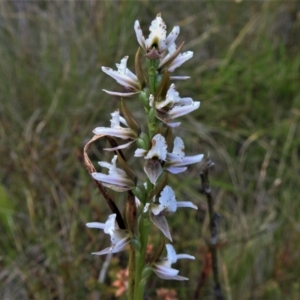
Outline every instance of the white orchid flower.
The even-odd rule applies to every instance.
[[[155,106],[158,111],[157,117],[169,126],[175,127],[181,124],[179,123],[171,123],[170,120],[171,120],[189,113],[199,108],[200,106],[200,102],[193,101],[193,99],[189,97],[181,98],[175,88],[173,83],[168,90],[166,95],[166,99],[159,102],[155,102]]]
[[[190,105],[193,103],[193,99],[189,97],[181,98],[176,90],[175,84],[171,84],[170,88],[168,90],[166,95],[166,99],[163,101],[157,102],[155,103],[155,107],[158,109],[162,109],[168,107],[172,108],[173,107],[176,105],[180,106],[185,105]]]
[[[180,30],[179,26],[175,26],[171,32],[167,37],[166,34],[166,26],[160,14],[158,14],[151,24],[149,28],[150,34],[146,40],[141,29],[140,24],[138,20],[135,21],[134,28],[138,42],[143,49],[147,52],[150,52],[153,47],[156,48],[157,52],[160,53],[168,48],[168,46],[174,42],[179,34]]]
[[[111,114],[112,117],[110,121],[111,122],[111,126],[110,128],[106,127],[98,127],[93,130],[93,133],[97,135],[105,135],[117,137],[123,139],[131,139],[131,141],[125,144],[112,148],[104,148],[104,150],[113,151],[117,150],[118,149],[123,149],[127,147],[135,141],[138,136],[137,135],[131,128],[129,128],[127,123],[125,119],[121,116],[120,115],[119,111],[116,111],[112,113]],[[121,124],[122,124],[128,127],[126,128],[122,127]]]
[[[103,167],[108,169],[109,170],[108,174],[100,173],[97,172],[91,173],[92,177],[96,180],[99,181],[105,186],[118,192],[123,192],[131,189],[135,186],[133,182],[122,169],[116,167],[117,155],[115,155],[112,160],[112,163],[103,162],[99,162],[98,164]]]
[[[188,280],[188,278],[181,276],[178,275],[179,271],[170,267],[172,264],[177,262],[178,259],[187,259],[194,260],[195,258],[196,257],[186,254],[176,254],[174,247],[170,244],[166,244],[167,253],[167,257],[159,260],[158,262],[153,265],[153,270],[156,274],[159,277],[163,279],[170,280],[178,280],[182,281],[184,280]]]
[[[101,251],[92,253],[93,254],[98,255],[102,255],[110,253],[116,253],[122,251],[125,247],[130,241],[130,239],[128,234],[129,233],[124,230],[119,229],[118,225],[116,221],[116,214],[110,214],[106,222],[104,223],[95,222],[87,223],[86,226],[90,228],[96,228],[104,230],[104,233],[109,234],[111,238],[111,246]]]
[[[148,206],[152,213],[157,216],[158,215],[164,215],[167,213],[172,212],[176,212],[177,208],[182,207],[187,207],[192,208],[197,210],[198,209],[196,205],[189,201],[177,201],[175,197],[175,194],[173,190],[170,186],[166,185],[162,191],[158,200],[158,203],[153,202]],[[147,209],[146,206],[145,209]]]
[[[182,139],[178,137],[177,136],[174,140],[174,145],[172,153],[167,153],[167,157],[165,166],[164,166],[167,171],[173,174],[177,174],[185,171],[188,168],[185,166],[192,164],[200,162],[203,158],[204,155],[202,154],[197,155],[193,156],[185,156],[185,152],[184,151],[185,147]]]
[[[165,218],[165,214],[172,212],[176,212],[177,208],[184,207],[192,208],[194,209],[198,209],[196,205],[189,201],[176,201],[175,194],[171,187],[167,185],[163,188],[157,203],[154,197],[154,202],[145,204],[144,212],[150,211],[150,219],[163,233],[171,242],[172,240],[168,224]]]
[[[113,78],[114,79],[120,84],[124,86],[124,87],[133,92],[126,93],[122,93],[110,91],[104,89],[102,90],[111,95],[121,96],[124,97],[128,97],[139,93],[141,89],[140,84],[136,75],[127,68],[127,64],[128,56],[126,56],[121,60],[120,64],[116,64],[117,68],[117,72],[111,68],[107,67],[102,67],[102,71]]]
[[[155,184],[157,179],[163,171],[163,169],[161,163],[166,160],[167,154],[167,144],[165,138],[160,134],[156,134],[152,139],[152,146],[150,150],[149,151],[142,149],[138,148],[135,152],[134,156],[139,157],[143,156],[146,160],[144,167],[144,170],[148,177],[151,182],[151,183]]]

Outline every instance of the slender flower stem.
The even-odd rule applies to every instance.
[[[150,222],[147,216],[146,218],[145,218],[142,213],[140,221],[140,235],[141,249],[139,253],[137,253],[136,258],[135,280],[135,287],[134,300],[138,300],[143,299],[145,284],[142,277],[142,272],[145,265],[145,259],[148,240],[148,236],[150,227]]]
[[[129,299],[135,299],[132,297],[134,297],[135,279],[135,274],[136,256],[136,252],[135,248],[131,245],[130,247],[129,256],[129,264],[128,262],[129,270],[128,289],[128,294],[127,292],[128,298]]]
[[[139,217],[138,224],[138,231],[140,246],[140,251],[136,251],[135,262],[135,271],[134,269],[135,278],[134,297],[128,300],[134,299],[132,300],[139,300],[143,299],[146,281],[142,277],[143,269],[145,265],[146,252],[147,248],[149,231],[151,223],[147,214],[141,213]],[[153,186],[148,179],[147,182],[148,191],[152,189]],[[146,199],[142,199],[144,204],[145,203],[150,200],[147,194]]]

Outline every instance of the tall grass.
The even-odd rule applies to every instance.
[[[86,221],[104,221],[109,211],[104,200],[98,193],[83,166],[82,149],[95,126],[108,126],[109,114],[117,105],[117,100],[103,93],[101,88],[114,89],[117,85],[101,72],[100,66],[112,66],[126,55],[130,55],[129,64],[133,68],[133,55],[137,48],[133,27],[134,20],[139,19],[144,29],[159,11],[170,28],[177,24],[181,27],[180,41],[186,41],[185,49],[194,51],[194,58],[183,66],[180,74],[191,74],[191,80],[179,83],[181,94],[201,101],[200,109],[182,120],[181,134],[187,136],[187,152],[208,154],[216,165],[211,177],[216,209],[221,215],[219,244],[220,274],[226,299],[300,299],[300,264],[299,259],[300,231],[299,185],[300,51],[300,8],[297,2],[277,2],[163,1],[121,1],[13,1],[0,1],[0,179],[0,299],[114,299],[115,288],[111,286],[118,270],[125,267],[124,253],[113,256],[103,284],[97,280],[106,257],[95,257],[89,254],[107,245],[107,238],[85,229]],[[148,297],[156,299],[155,289],[159,287],[175,288],[179,299],[191,299],[207,259],[208,223],[205,198],[200,193],[199,167],[189,169],[189,175],[171,179],[171,185],[177,188],[178,198],[192,200],[200,206],[198,213],[182,212],[170,219],[172,232],[177,245],[181,241],[178,251],[195,255],[197,259],[195,264],[180,265],[181,274],[190,278],[188,283],[177,284],[152,277],[148,289]],[[201,292],[201,299],[213,299],[209,277]],[[142,122],[139,102],[130,98],[128,105]],[[102,159],[104,155],[95,148],[93,153],[95,161]]]

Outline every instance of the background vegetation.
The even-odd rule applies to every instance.
[[[178,41],[186,41],[185,50],[194,50],[194,57],[175,73],[191,75],[191,80],[177,83],[180,94],[201,101],[201,109],[182,119],[182,126],[177,131],[178,135],[184,137],[188,154],[203,153],[215,162],[215,167],[210,176],[217,210],[221,214],[219,242],[220,276],[226,299],[300,299],[300,209],[299,202],[300,160],[300,132],[299,128],[300,108],[300,2],[286,1],[141,1],[39,1],[13,0],[0,2],[0,180],[0,299],[114,299],[115,289],[111,284],[126,262],[125,252],[113,257],[103,283],[97,280],[106,258],[89,255],[94,251],[98,251],[109,244],[108,237],[94,230],[84,228],[87,221],[106,221],[109,209],[83,166],[82,150],[96,126],[108,126],[111,112],[118,106],[118,99],[105,94],[102,89],[116,90],[121,88],[100,70],[102,65],[113,67],[124,55],[130,55],[129,68],[133,70],[133,58],[138,46],[133,28],[134,20],[139,19],[145,33],[157,13],[161,12],[169,30],[176,24],[182,28]],[[189,282],[177,283],[161,280],[152,275],[147,291],[149,299],[157,299],[156,288],[163,287],[177,290],[177,299],[192,299],[202,273],[205,285],[201,285],[201,299],[213,299],[207,242],[209,237],[205,197],[200,194],[199,166],[195,166],[182,176],[172,177],[171,185],[176,187],[177,199],[193,200],[199,207],[198,213],[184,210],[169,218],[176,251],[196,255],[196,263],[177,263],[181,274],[190,278]],[[141,104],[134,97],[127,102],[137,118],[142,122]],[[95,161],[110,159],[94,147],[93,152]],[[114,195],[118,204],[122,205],[122,196]],[[154,233],[151,240],[155,244],[156,238]]]

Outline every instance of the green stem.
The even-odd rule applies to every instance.
[[[129,273],[128,292],[128,298],[129,300],[133,299],[134,292],[135,286],[135,273],[136,255],[136,251],[134,247],[132,246],[130,246],[129,257]]]
[[[142,274],[145,263],[146,251],[147,247],[148,237],[150,225],[150,221],[147,216],[141,215],[140,224],[140,235],[141,251],[138,253],[136,253],[135,278],[135,283],[134,296],[133,300],[139,300],[143,299],[144,291],[145,287],[145,283],[142,278]]]
[[[129,266],[129,271],[130,275],[129,282],[129,290],[128,294],[129,300],[140,300],[144,298],[144,294],[146,282],[146,278],[142,278],[143,274],[143,270],[145,266],[145,262],[148,239],[149,232],[150,226],[150,222],[149,218],[147,214],[141,213],[138,223],[138,229],[137,237],[140,243],[140,249],[138,250],[131,248]],[[149,99],[149,95],[151,94],[154,96],[156,92],[157,73],[157,69],[159,64],[159,60],[147,60],[148,72],[148,77],[149,89],[148,93],[145,89],[142,99],[143,101],[146,95],[146,102],[148,103]],[[147,122],[149,138],[151,139],[153,134],[157,128],[157,124],[158,120],[156,118],[154,109],[149,107],[148,104],[144,107],[147,112]],[[140,199],[145,206],[146,201],[150,201],[149,196],[153,186],[148,179],[147,181],[147,188],[148,194],[147,199]]]

